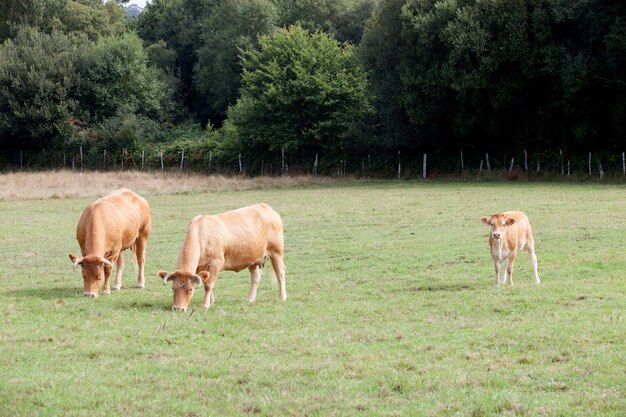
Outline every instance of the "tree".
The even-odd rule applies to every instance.
[[[375,97],[376,116],[380,126],[377,132],[382,144],[394,151],[405,148],[419,136],[416,127],[409,121],[406,110],[400,98],[403,94],[403,84],[401,76],[400,67],[407,59],[408,49],[402,34],[402,22],[401,11],[407,0],[390,0],[381,3],[374,14],[366,23],[361,43],[358,49],[359,55],[364,67],[368,70],[371,84],[371,89]]]
[[[141,40],[132,32],[118,37],[108,37],[100,39],[84,58],[80,69],[84,81],[84,85],[81,92],[81,102],[89,111],[94,121],[101,121],[116,114],[120,110],[131,113],[135,113],[158,119],[160,115],[162,103],[172,93],[167,90],[159,77],[158,70],[147,65],[148,60],[147,53],[143,48]]]
[[[277,20],[277,9],[270,0],[228,0],[222,2],[204,22],[201,36],[202,44],[198,52],[198,61],[194,68],[194,77],[195,87],[199,97],[206,97],[206,102],[210,109],[207,113],[213,122],[220,123],[225,116],[228,106],[234,103],[238,95],[241,77],[241,67],[239,61],[239,51],[257,47],[257,37],[271,32]]]
[[[52,28],[68,33],[85,33],[91,40],[95,41],[101,37],[105,36],[118,35],[124,32],[126,16],[124,9],[115,2],[111,1],[104,4],[99,1],[93,2],[84,2],[67,0],[64,7],[52,21]]]
[[[377,5],[379,0],[273,0],[277,5],[280,15],[280,26],[298,25],[311,31],[322,31],[331,35],[341,42],[359,43],[365,22]]]
[[[316,152],[339,150],[345,145],[342,141],[351,123],[359,120],[370,108],[366,77],[357,60],[352,46],[339,43],[325,33],[312,33],[297,26],[286,29],[279,29],[272,34],[261,37],[258,50],[246,51],[242,56],[243,75],[241,94],[236,105],[229,109],[229,118],[236,127],[242,144],[249,153],[274,151],[283,147],[294,155],[310,155]]]
[[[189,109],[195,112],[202,113],[206,107],[204,101],[197,98],[193,86],[193,69],[197,61],[197,51],[201,44],[200,39],[201,25],[204,20],[209,17],[219,0],[154,0],[148,4],[138,18],[137,27],[137,32],[148,46],[161,40],[165,41],[168,47],[176,51],[176,64],[181,83],[181,87],[185,94],[185,103]]]
[[[0,4],[0,43],[6,39],[14,37],[19,29],[24,26],[30,26],[37,27],[46,32],[50,32],[52,19],[58,15],[65,5],[66,0],[3,0]]]
[[[15,38],[6,40],[0,47],[0,149],[27,149],[38,151],[58,145],[70,125],[76,122],[76,114],[81,112],[78,103],[74,96],[74,92],[79,82],[76,69],[80,58],[88,49],[90,44],[84,36],[70,38],[66,35],[56,32],[46,34],[35,28],[26,27],[19,30]]]

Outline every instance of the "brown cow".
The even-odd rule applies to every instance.
[[[165,285],[172,280],[173,296],[173,310],[186,310],[193,295],[195,284],[199,285],[204,284],[205,293],[202,307],[209,308],[215,301],[213,289],[219,273],[223,270],[238,272],[246,268],[251,272],[251,285],[248,299],[250,303],[254,302],[266,257],[270,257],[270,272],[273,279],[279,279],[279,298],[285,301],[287,297],[285,286],[285,268],[283,260],[284,248],[283,225],[280,215],[266,204],[262,203],[215,215],[202,215],[194,217],[189,223],[183,245],[178,258],[177,271],[169,273],[164,271],[158,273]]]
[[[519,250],[526,250],[529,254],[534,274],[535,284],[539,284],[540,280],[537,270],[537,259],[534,249],[534,242],[531,227],[527,217],[523,212],[517,211],[508,211],[481,218],[481,222],[491,227],[489,238],[489,243],[492,257],[494,262],[496,277],[496,285],[505,284],[505,271],[508,277],[507,285],[513,285],[512,278],[512,268]],[[501,262],[504,262],[504,270],[500,279]]]
[[[103,276],[104,278],[104,294],[110,294],[110,287],[109,280],[112,270],[112,264],[117,262],[117,270],[113,289],[118,291],[121,287],[121,281],[123,270],[124,260],[122,252],[130,247],[133,252],[133,258],[138,266],[138,287],[143,288],[145,283],[144,272],[145,254],[147,241],[151,230],[151,217],[150,206],[146,200],[128,189],[120,189],[100,199],[86,207],[81,216],[77,227],[76,236],[81,249],[82,258],[70,253],[69,257],[75,266],[81,266],[84,283],[84,295],[88,297],[97,297]]]

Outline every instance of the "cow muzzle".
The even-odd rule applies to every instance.
[[[84,292],[84,296],[90,298],[97,298],[98,296],[98,294],[97,293],[89,292]]]
[[[493,233],[492,235],[494,239],[500,239],[501,234],[499,233]]]
[[[187,308],[174,306],[172,308],[173,311],[179,311],[186,312],[187,310]]]

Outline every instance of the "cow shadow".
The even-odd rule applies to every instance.
[[[46,300],[51,300],[76,297],[77,296],[82,296],[83,288],[74,286],[72,287],[37,288],[27,288],[5,291],[6,295],[18,298],[36,298]]]
[[[432,284],[413,286],[409,287],[404,291],[415,292],[456,292],[464,290],[472,290],[481,286],[477,284],[471,285],[469,284],[459,283],[457,284]]]

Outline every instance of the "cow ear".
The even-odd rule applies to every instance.
[[[510,226],[514,224],[515,223],[515,219],[511,218],[507,218],[505,221],[505,225],[508,226]]]
[[[486,225],[490,225],[491,223],[492,216],[486,216],[481,218],[481,222]]]
[[[201,272],[197,274],[200,276],[203,282],[206,282],[209,278],[210,277],[210,273],[207,271],[201,271]]]
[[[79,257],[71,253],[69,253],[69,257],[73,264],[74,262],[75,264],[75,262]]]
[[[158,276],[162,279],[169,273],[165,271],[160,271],[158,274]]]

